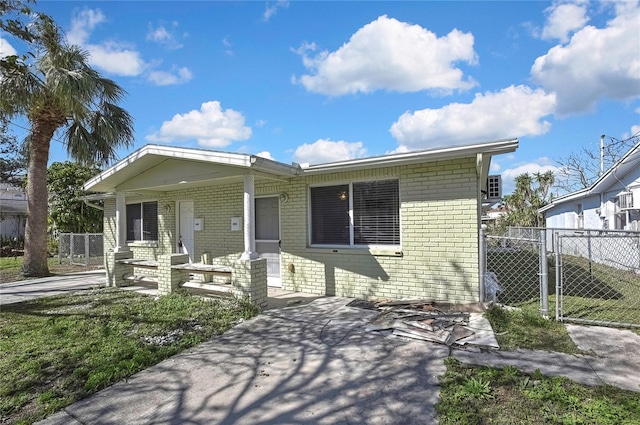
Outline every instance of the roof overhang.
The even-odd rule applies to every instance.
[[[280,180],[296,176],[299,172],[298,168],[253,155],[206,150],[155,145],[146,145],[85,183],[84,190],[95,192],[149,192],[180,190],[234,181],[242,181],[244,175],[252,174],[259,179],[271,179]]]
[[[506,139],[492,142],[385,155],[309,166],[304,168],[246,154],[221,152],[208,150],[154,145],[147,145],[132,153],[116,164],[85,183],[84,190],[111,194],[116,192],[139,193],[139,194],[180,190],[243,180],[243,175],[252,174],[258,179],[285,180],[296,176],[322,174],[431,162],[441,160],[469,157],[477,158],[480,164],[479,175],[486,175],[492,155],[514,152],[518,146],[518,139]]]
[[[595,194],[600,194],[605,192],[610,188],[621,181],[625,176],[640,165],[640,143],[638,143],[633,147],[615,164],[594,182],[590,187],[573,192],[562,196],[538,210],[538,212],[543,213],[551,209],[564,203],[586,198]]]
[[[460,158],[467,157],[475,157],[480,154],[490,157],[494,155],[509,153],[514,152],[518,146],[518,139],[504,139],[496,141],[469,145],[464,145],[394,154],[335,162],[332,163],[313,165],[303,168],[303,174],[322,174],[375,168],[431,162],[434,161]]]

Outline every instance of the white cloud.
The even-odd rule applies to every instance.
[[[1,37],[0,38],[0,58],[3,58],[9,56],[15,55],[18,53],[17,52],[9,42],[5,39]]]
[[[278,9],[284,9],[288,8],[289,4],[289,0],[277,0],[276,2],[270,4],[267,0],[265,11],[263,14],[263,21],[267,22],[277,13]]]
[[[85,9],[73,15],[71,28],[67,33],[67,39],[70,43],[78,45],[88,51],[90,55],[89,62],[94,66],[110,74],[133,77],[143,75],[152,83],[158,85],[171,85],[184,83],[192,79],[192,73],[185,67],[177,68],[167,71],[153,69],[158,62],[148,63],[143,59],[141,54],[132,44],[108,40],[100,43],[90,43],[89,40],[92,32],[98,25],[107,21],[106,17],[100,9]],[[155,28],[151,27],[146,39],[158,42],[170,48],[176,48],[183,47],[176,41],[174,34],[162,26]],[[174,21],[173,27],[179,25]]]
[[[106,17],[100,9],[85,9],[72,17],[71,29],[66,34],[67,40],[70,44],[83,46],[88,40],[90,34],[98,24],[106,21]]]
[[[140,53],[131,46],[125,43],[121,43],[110,41],[106,41],[100,44],[95,44],[89,43],[89,38],[91,33],[99,23],[106,22],[106,18],[100,9],[84,9],[72,17],[71,29],[67,33],[67,41],[72,44],[78,45],[87,50],[90,54],[90,63],[95,66],[109,73],[122,76],[136,76],[142,74],[148,65],[142,59]]]
[[[148,66],[142,58],[139,52],[120,43],[106,42],[99,45],[93,44],[88,44],[83,46],[90,54],[90,60],[91,64],[109,73],[121,76],[136,76],[142,74]]]
[[[316,50],[315,44],[305,43],[297,52],[303,56],[303,64],[312,74],[294,78],[294,82],[301,83],[309,91],[334,96],[360,92],[366,93],[384,89],[401,92],[411,92],[430,90],[447,93],[453,90],[467,90],[477,84],[472,78],[464,78],[463,71],[453,65],[461,61],[472,65],[477,62],[473,35],[454,29],[448,35],[439,38],[432,32],[417,25],[413,25],[380,15],[378,19],[366,25],[353,34],[349,41],[334,52],[323,51],[312,57],[307,56],[307,52]]]
[[[640,12],[637,2],[616,2],[616,17],[609,21],[604,29],[588,25],[575,33],[567,45],[559,45],[552,48],[543,56],[537,58],[531,70],[532,79],[548,92],[555,92],[557,96],[557,114],[565,115],[593,110],[597,101],[603,98],[610,98],[622,100],[640,98],[640,46],[638,42],[638,19]]]
[[[260,119],[256,121],[255,125],[258,127],[264,127],[267,123],[267,121],[263,119]]]
[[[172,72],[160,71],[153,71],[149,73],[148,79],[153,83],[160,86],[181,84],[190,81],[193,77],[191,73],[187,67],[182,67]]]
[[[588,2],[584,1],[580,1],[574,4],[568,3],[555,3],[544,11],[547,15],[547,20],[541,34],[541,39],[556,39],[562,42],[567,42],[571,33],[581,28],[587,23],[589,19],[586,15]]]
[[[537,172],[543,173],[547,171],[551,171],[555,173],[559,172],[559,168],[551,164],[550,158],[542,157],[531,163],[522,164],[514,168],[505,169],[501,174],[503,187],[502,191],[503,195],[512,193],[515,188],[515,178],[520,175],[526,173],[533,174]]]
[[[232,47],[232,45],[227,36],[226,38],[223,38],[222,42],[224,49],[225,54],[232,56],[234,53]]]
[[[161,142],[165,143],[191,140],[195,139],[200,146],[219,148],[227,146],[234,141],[245,140],[251,137],[252,132],[250,127],[245,126],[245,118],[241,113],[231,109],[223,110],[219,101],[210,101],[202,104],[200,110],[193,110],[184,114],[177,114],[169,121],[164,121],[159,131],[148,135],[146,139],[152,142]]]
[[[267,151],[263,151],[256,154],[255,155],[259,157],[265,158],[271,160],[275,160],[271,154],[271,153]]]
[[[542,119],[553,113],[555,105],[555,96],[539,90],[534,90],[526,86],[511,86],[498,92],[478,93],[470,104],[453,103],[438,109],[427,109],[404,113],[390,128],[390,132],[405,149],[412,150],[513,137],[532,136],[542,135],[548,131],[552,124]]]
[[[329,139],[320,139],[310,145],[306,143],[296,148],[293,157],[294,162],[303,163],[318,164],[362,157],[366,154],[366,150],[361,142],[332,141]]]
[[[149,30],[147,34],[147,40],[153,41],[158,43],[164,46],[169,49],[179,49],[183,47],[183,44],[179,42],[173,30],[169,29],[162,25],[156,28],[155,29],[151,23],[149,26]],[[176,28],[178,24],[174,22],[172,27]]]

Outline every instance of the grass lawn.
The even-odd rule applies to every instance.
[[[571,339],[562,323],[542,318],[538,312],[531,309],[509,310],[493,305],[486,311],[485,316],[489,321],[494,331],[499,346],[504,350],[515,350],[519,348],[560,352],[574,354],[581,353]]]
[[[508,366],[501,369],[486,367],[467,366],[452,358],[446,359],[447,371],[441,380],[441,390],[440,401],[436,407],[441,425],[488,424],[596,424],[604,425],[640,424],[640,397],[638,393],[609,386],[590,387],[574,383],[566,378],[558,377],[545,377],[539,373],[527,374],[519,372],[516,368]]]
[[[563,255],[562,259],[563,291],[563,316],[567,319],[587,320],[614,323],[622,323],[640,325],[640,275],[630,271],[592,262],[580,257]],[[539,261],[539,253],[529,250],[513,250],[507,251],[489,252],[487,256],[487,269],[495,273],[502,290],[498,295],[497,301],[502,304],[527,309],[538,310],[540,306]],[[556,289],[555,282],[556,278],[555,259],[551,256],[547,258],[548,270],[549,315],[555,316]]]
[[[109,288],[104,288],[3,306],[0,317],[0,423],[29,424],[70,404],[187,348],[193,346],[227,330],[239,321],[254,316],[258,312],[251,304],[236,300],[205,300],[180,292],[156,299],[140,294]]]
[[[26,279],[22,276],[21,272],[23,261],[23,257],[0,257],[0,284],[23,280]],[[86,271],[99,268],[99,266],[86,266],[66,264],[59,264],[58,258],[49,258],[48,263],[49,269],[52,274],[62,274]]]

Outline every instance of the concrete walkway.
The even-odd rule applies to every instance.
[[[41,422],[46,425],[71,424],[323,424],[381,424],[392,423],[421,424],[438,422],[434,408],[439,396],[438,377],[445,372],[444,360],[449,354],[466,363],[493,366],[513,365],[528,373],[538,369],[545,375],[562,375],[581,383],[592,385],[609,384],[640,392],[640,337],[635,333],[608,328],[567,325],[567,329],[579,348],[594,355],[572,355],[526,350],[506,352],[473,348],[455,349],[432,343],[391,338],[365,331],[365,327],[379,312],[346,306],[352,299],[336,297],[320,297],[269,288],[270,308],[261,314],[200,345],[166,360],[68,407]],[[104,273],[88,273],[0,285],[0,300],[2,304],[96,286],[104,283]],[[141,287],[126,289],[143,291],[151,289]]]
[[[451,354],[463,363],[496,367],[513,366],[529,374],[538,368],[544,376],[564,376],[576,382],[588,385],[601,385],[606,384],[629,390],[640,392],[640,336],[632,331],[605,327],[573,325],[567,323],[566,327],[570,336],[579,349],[590,355],[574,355],[552,352],[528,350],[504,351],[454,350]]]
[[[104,270],[98,270],[64,275],[59,275],[48,277],[0,284],[0,306],[29,300],[41,297],[57,295],[105,285],[106,279]]]
[[[345,306],[351,299],[332,297],[318,299],[307,305],[268,311],[193,349],[164,361],[71,406],[45,420],[42,424],[367,424],[425,424],[437,422],[434,408],[439,395],[438,377],[445,372],[444,360],[450,352],[446,346],[389,338],[364,331],[364,327],[378,312]]]

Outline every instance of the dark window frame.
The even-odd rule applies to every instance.
[[[322,185],[309,186],[309,247],[383,248],[401,248],[401,209],[399,179],[360,180]]]
[[[158,201],[147,201],[145,202],[130,203],[126,205],[126,226],[127,242],[158,242]]]

